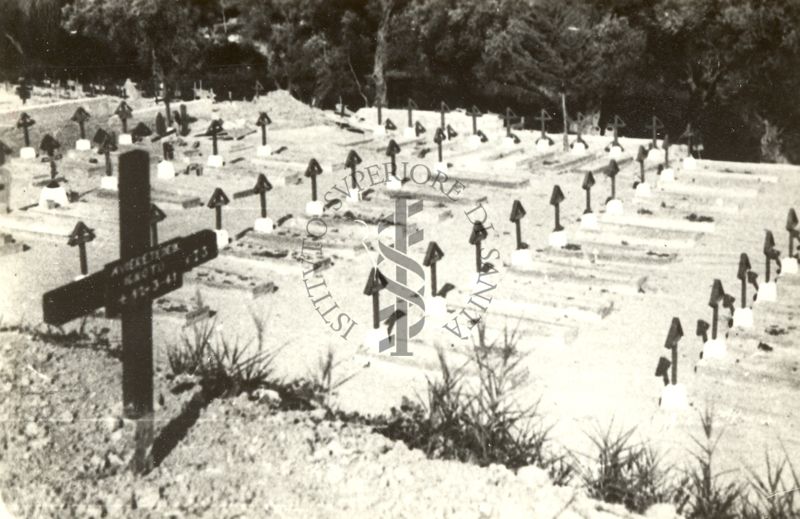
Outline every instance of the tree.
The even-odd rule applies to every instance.
[[[97,37],[113,48],[116,54],[122,56],[134,56],[142,68],[150,71],[154,77],[161,79],[177,76],[196,69],[198,62],[197,56],[201,55],[206,45],[200,20],[203,12],[199,4],[189,0],[173,0],[166,2],[158,0],[76,0],[64,7],[65,27],[69,30]]]

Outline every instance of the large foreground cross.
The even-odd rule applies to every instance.
[[[44,321],[49,324],[60,325],[104,307],[108,318],[121,316],[122,348],[122,379],[123,407],[125,417],[136,421],[136,450],[130,466],[135,473],[145,473],[152,467],[153,411],[152,301],[182,286],[183,273],[216,257],[218,253],[214,231],[206,230],[151,246],[150,166],[147,151],[133,150],[119,156],[120,259],[106,265],[104,269],[44,294],[43,301]]]

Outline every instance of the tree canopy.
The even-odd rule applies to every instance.
[[[627,133],[643,135],[645,121],[656,111],[672,135],[679,135],[688,121],[703,134],[708,153],[728,159],[800,160],[800,2],[793,0],[156,0],[0,0],[0,61],[4,78],[57,76],[95,80],[153,78],[218,82],[239,95],[251,95],[255,78],[268,88],[284,88],[305,101],[331,107],[341,96],[351,107],[381,101],[396,106],[412,96],[423,109],[444,100],[450,104],[498,110],[508,105],[523,114],[554,108],[564,92],[570,112],[594,112],[604,121],[619,113],[628,123]]]

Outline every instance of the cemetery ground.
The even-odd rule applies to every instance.
[[[96,238],[86,245],[89,273],[119,257],[117,193],[102,189],[103,155],[73,150],[79,129],[69,118],[79,105],[89,111],[88,138],[100,127],[120,132],[116,98],[94,98],[31,110],[33,144],[50,132],[61,144],[58,172],[73,200],[65,207],[38,207],[39,192],[51,177],[48,162],[11,159],[3,166],[11,175],[10,213],[0,216],[0,229],[7,237],[2,248],[3,394],[3,499],[20,516],[148,516],[332,516],[370,513],[376,515],[536,516],[626,516],[625,509],[589,500],[577,473],[568,486],[551,488],[540,473],[429,460],[370,430],[376,416],[386,415],[405,398],[427,400],[428,381],[440,378],[437,344],[453,368],[464,365],[465,386],[474,388],[479,374],[468,360],[478,339],[461,317],[462,341],[446,331],[428,332],[410,342],[411,357],[395,357],[362,347],[371,322],[371,301],[362,291],[377,252],[377,222],[393,214],[396,192],[379,182],[364,201],[326,207],[324,236],[318,242],[307,237],[310,179],[304,175],[311,157],[323,166],[316,180],[320,200],[350,174],[344,163],[350,149],[361,155],[360,171],[373,164],[383,171],[390,137],[401,146],[396,161],[436,169],[438,112],[414,111],[413,118],[428,129],[417,138],[404,135],[406,110],[381,110],[401,129],[386,136],[375,135],[376,110],[363,109],[347,118],[306,106],[279,91],[253,102],[186,102],[192,121],[189,135],[167,137],[175,145],[175,179],[156,176],[162,144],[148,135],[138,146],[151,152],[152,201],[167,215],[157,226],[160,242],[215,226],[215,211],[205,205],[218,186],[231,201],[222,208],[222,225],[233,239],[217,258],[184,275],[183,287],[154,302],[156,434],[176,438],[175,445],[158,441],[157,466],[148,476],[136,477],[123,467],[130,454],[131,427],[122,417],[118,321],[105,318],[102,309],[59,330],[42,326],[42,294],[71,281],[79,272],[78,251],[66,241],[79,220],[94,230]],[[459,134],[441,144],[448,175],[436,184],[407,182],[400,191],[423,199],[423,210],[412,218],[425,237],[408,252],[421,264],[428,242],[435,240],[445,254],[438,264],[439,285],[455,285],[446,297],[451,319],[463,309],[476,313],[474,249],[468,239],[477,218],[489,229],[482,250],[497,249],[482,317],[491,344],[507,329],[519,331],[520,368],[529,375],[514,395],[522,406],[533,405],[549,430],[548,452],[566,452],[589,467],[596,431],[635,429],[631,442],[653,446],[669,465],[687,466],[702,434],[699,415],[711,409],[721,437],[713,460],[724,481],[746,481],[751,473],[766,474],[765,458],[800,460],[797,338],[798,276],[779,276],[777,303],[752,302],[753,286],[746,287],[756,326],[746,331],[729,328],[728,309],[720,309],[720,335],[727,335],[727,356],[700,360],[703,340],[694,333],[697,319],[711,320],[709,296],[715,278],[741,303],[737,268],[741,252],[747,252],[762,284],[764,231],[771,228],[781,251],[786,243],[785,218],[800,192],[800,167],[698,161],[694,170],[682,167],[685,145],[669,148],[677,182],[665,182],[655,172],[660,159],[643,162],[651,196],[636,196],[633,185],[640,173],[636,150],[650,141],[623,137],[615,188],[625,213],[614,217],[603,210],[610,192],[608,136],[586,135],[587,152],[561,152],[561,134],[551,134],[554,146],[537,151],[538,132],[515,129],[521,143],[502,145],[503,120],[489,113],[476,120],[489,141],[474,148],[468,141],[473,121],[463,110],[452,110],[445,119]],[[212,343],[271,353],[270,385],[226,398],[209,398],[197,377],[175,376],[167,354],[202,329],[212,330]],[[663,381],[653,373],[673,317],[680,317],[685,332],[678,348],[678,377],[687,390],[688,406],[678,411],[659,408]],[[278,226],[267,236],[252,229],[260,210],[258,196],[234,197],[252,188],[262,172],[274,187],[267,194],[268,214]],[[509,216],[514,199],[522,202],[521,239],[529,245],[533,261],[526,267],[511,265],[517,237]],[[567,234],[566,248],[547,245],[555,221],[550,197],[556,183],[564,193],[559,219]],[[317,378],[329,350],[335,357],[331,380],[306,396],[288,381]],[[223,119],[226,133],[218,142],[223,168],[206,167],[212,144],[203,133],[213,119]],[[162,105],[143,99],[129,102],[134,112],[128,128],[142,122],[151,127]],[[595,173],[590,202],[601,223],[596,230],[580,227],[586,197],[582,184],[588,172]],[[270,157],[257,157],[259,112],[269,113]],[[336,332],[322,314],[333,305],[350,318]],[[0,138],[16,151],[21,145],[21,131],[3,126]],[[4,121],[17,121],[20,109],[0,113]],[[202,167],[202,175],[182,173],[194,162]]]

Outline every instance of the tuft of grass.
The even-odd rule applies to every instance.
[[[698,519],[712,517],[716,519],[732,519],[739,516],[738,512],[742,507],[744,489],[741,483],[735,482],[722,483],[721,478],[725,476],[725,472],[715,473],[713,464],[715,452],[722,433],[715,434],[713,409],[707,407],[700,415],[703,434],[702,438],[691,437],[698,449],[691,453],[694,462],[692,467],[686,469],[687,476],[680,495],[676,497],[679,513],[683,513],[687,519]]]
[[[399,409],[395,408],[375,429],[392,439],[404,441],[410,448],[422,449],[430,458],[453,459],[485,466],[494,463],[502,464],[512,469],[530,465],[536,465],[548,470],[558,483],[565,483],[573,470],[562,456],[552,456],[547,449],[550,427],[545,425],[538,408],[538,402],[528,407],[520,407],[514,392],[527,380],[527,374],[521,367],[522,358],[516,346],[519,340],[518,332],[506,329],[502,338],[490,343],[486,338],[485,326],[479,322],[477,342],[467,363],[453,368],[448,362],[443,351],[438,351],[440,377],[428,380],[426,395],[415,401],[404,399]],[[469,365],[476,368],[477,376],[466,377]]]
[[[121,358],[121,345],[119,340],[113,341],[110,336],[110,327],[99,327],[95,325],[89,326],[90,316],[84,316],[80,321],[79,326],[68,331],[60,326],[54,326],[44,323],[37,326],[33,326],[23,323],[16,325],[3,326],[0,331],[12,331],[27,335],[33,340],[66,348],[85,349],[102,352],[114,358]]]
[[[256,340],[243,342],[238,339],[232,340],[218,333],[215,341],[216,321],[213,320],[194,325],[190,334],[184,334],[181,343],[171,345],[167,350],[167,359],[173,376],[184,373],[196,376],[200,379],[201,385],[212,393],[224,396],[233,396],[269,385],[274,375],[274,361],[281,348],[271,350],[266,348],[264,338],[265,325],[254,316],[256,331]]]
[[[641,513],[654,504],[674,501],[678,489],[673,483],[673,466],[665,466],[662,456],[650,446],[632,442],[636,428],[615,430],[613,420],[606,430],[598,428],[588,435],[596,453],[595,455],[583,455],[589,461],[584,463],[574,455],[575,467],[584,485],[591,497],[607,502],[622,504],[630,510]]]
[[[769,519],[788,519],[800,517],[800,477],[795,469],[784,447],[784,459],[778,463],[772,461],[768,452],[765,450],[766,474],[763,478],[750,468],[749,484],[758,498],[754,503],[750,498],[743,504],[740,515],[746,519],[764,518]]]

